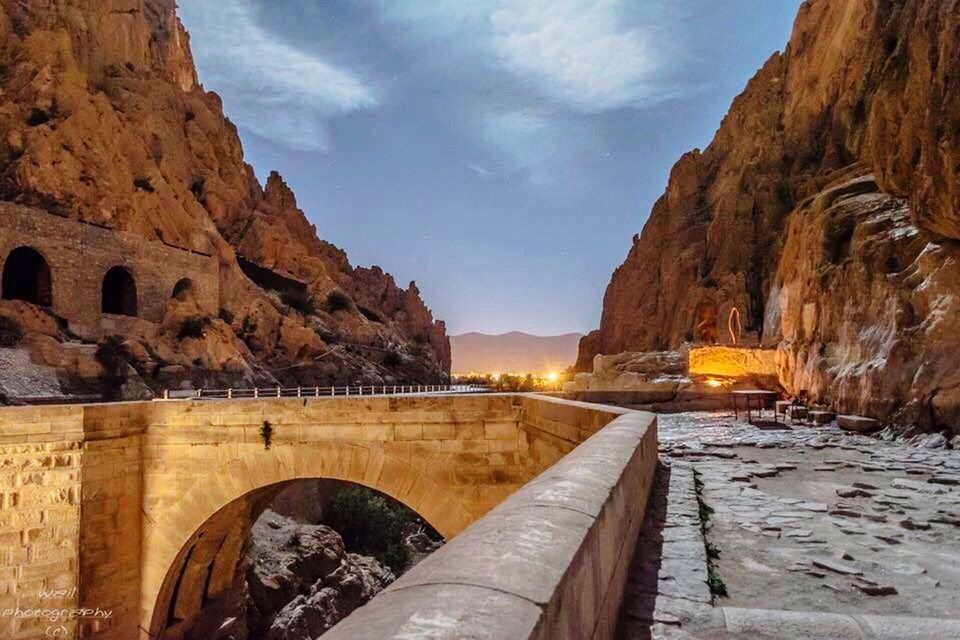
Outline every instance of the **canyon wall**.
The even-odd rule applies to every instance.
[[[235,126],[225,117],[219,97],[200,86],[191,55],[188,35],[178,19],[174,0],[81,0],[0,1],[0,200],[97,226],[214,258],[219,271],[219,299],[171,301],[162,321],[119,330],[118,348],[129,368],[153,386],[187,384],[314,384],[403,381],[437,381],[449,375],[450,351],[443,323],[434,320],[413,282],[405,290],[379,268],[354,268],[342,250],[320,239],[281,177],[274,172],[262,188],[245,158]],[[30,341],[39,331],[33,312],[5,302],[0,314],[23,329],[33,362],[63,371],[61,364]],[[303,288],[296,296],[250,280],[239,267],[238,257]],[[45,332],[59,343],[95,343],[98,337],[62,330]],[[100,359],[86,358],[85,369],[111,375]],[[186,320],[203,327],[182,332]]]
[[[674,348],[686,341],[731,342],[726,323],[733,308],[740,312],[743,342],[777,348],[781,380],[790,392],[805,390],[840,409],[927,428],[957,429],[960,424],[960,378],[951,364],[960,354],[960,333],[957,326],[960,241],[960,3],[956,0],[808,0],[802,4],[786,51],[773,55],[736,99],[709,147],[685,154],[673,168],[667,188],[606,290],[601,327],[582,339],[577,369],[589,371],[594,354]]]

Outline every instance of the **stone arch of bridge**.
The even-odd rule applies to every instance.
[[[346,443],[326,442],[314,444],[280,447],[245,454],[207,473],[199,474],[191,488],[164,509],[155,520],[145,515],[142,543],[141,566],[141,628],[151,640],[177,636],[211,606],[217,606],[218,596],[227,595],[235,577],[242,548],[257,517],[280,492],[298,480],[317,479],[340,480],[365,486],[385,494],[409,507],[445,537],[451,537],[468,525],[476,515],[465,509],[457,497],[423,474],[422,470],[402,458],[384,453],[381,449]]]

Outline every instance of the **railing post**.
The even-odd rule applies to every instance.
[[[227,393],[227,397],[228,399],[232,399],[233,395],[233,390],[232,388],[228,388]]]
[[[202,388],[196,390],[196,397],[198,398],[202,398]]]
[[[346,387],[346,391],[345,395],[348,396],[350,395],[350,387],[348,384]]]
[[[297,389],[297,396],[298,398],[302,397],[301,389],[302,388],[298,386]]]
[[[259,398],[259,389],[258,387],[254,387],[253,392],[253,397],[255,398]]]
[[[164,389],[163,396],[164,399],[167,400],[169,399],[169,389]]]
[[[331,386],[331,396],[335,396],[336,394],[336,386]]]
[[[281,397],[281,388],[282,387],[278,386],[276,388],[276,397],[279,398]]]

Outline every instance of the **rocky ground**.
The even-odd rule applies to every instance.
[[[269,640],[304,640],[316,638],[370,599],[395,580],[393,572],[372,558],[347,552],[339,534],[327,526],[304,524],[268,511],[253,526],[248,560],[251,566],[247,573],[248,602],[247,615],[251,638],[265,637]]]
[[[643,638],[653,636],[685,638],[767,637],[854,638],[871,624],[876,628],[869,637],[880,637],[895,624],[912,625],[915,638],[958,637],[942,635],[946,627],[960,634],[960,625],[942,622],[957,617],[954,599],[960,587],[960,453],[939,435],[916,437],[911,444],[846,433],[835,427],[778,426],[760,429],[721,413],[660,415],[659,424],[663,466],[631,578],[620,637]],[[764,631],[741,621],[749,617],[781,625],[786,616],[796,625],[794,635],[764,635]]]

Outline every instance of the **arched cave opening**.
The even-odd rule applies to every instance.
[[[110,269],[103,278],[101,300],[101,311],[107,314],[122,315],[134,317],[138,315],[137,289],[134,277],[127,268],[117,266]]]
[[[317,637],[372,598],[398,576],[443,543],[440,535],[414,511],[387,495],[356,483],[326,479],[299,479],[263,487],[234,500],[203,523],[184,546],[167,573],[154,610],[153,637],[163,640],[224,640],[237,637]]]
[[[189,278],[182,278],[176,283],[172,292],[171,298],[175,299],[181,302],[185,302],[194,296],[194,282]]]
[[[10,300],[21,300],[42,306],[52,306],[52,280],[50,267],[44,257],[36,250],[30,247],[19,247],[9,254],[4,264],[2,279],[2,298]]]

